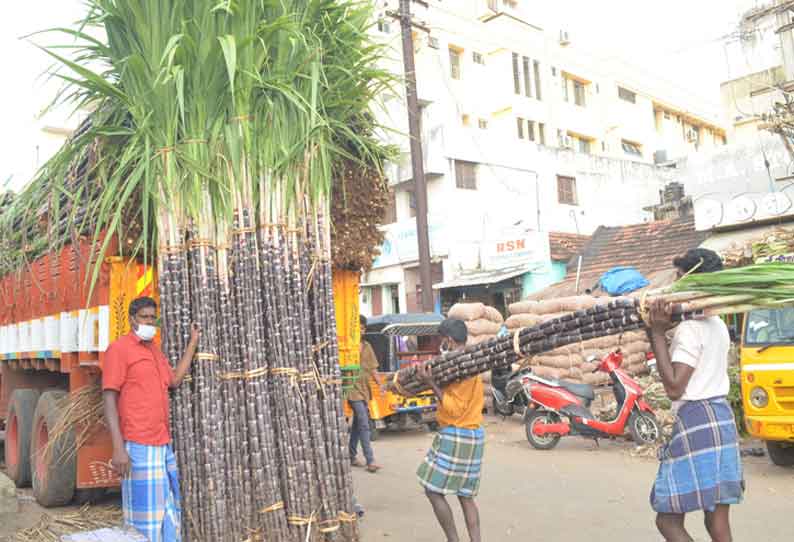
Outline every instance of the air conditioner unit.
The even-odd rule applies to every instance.
[[[562,46],[566,46],[570,44],[570,40],[568,31],[562,30],[560,30],[559,44]]]
[[[572,149],[574,145],[572,136],[566,135],[562,135],[560,139],[560,146],[567,149]]]
[[[428,46],[435,49],[439,49],[440,47],[439,39],[437,37],[429,36],[428,37]]]

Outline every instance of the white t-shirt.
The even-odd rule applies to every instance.
[[[730,386],[728,374],[728,353],[730,346],[730,338],[727,326],[719,317],[711,317],[701,320],[693,320],[682,322],[676,329],[671,347],[671,362],[687,364],[695,369],[680,400],[688,401],[727,396]]]

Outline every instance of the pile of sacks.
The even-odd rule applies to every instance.
[[[502,314],[496,308],[477,302],[475,303],[458,303],[452,306],[448,313],[448,317],[458,319],[465,322],[468,332],[467,346],[475,345],[488,340],[496,336],[504,321]]]
[[[479,344],[495,337],[504,323],[503,315],[496,309],[479,302],[473,303],[458,303],[452,306],[448,313],[448,317],[458,319],[465,322],[468,332],[467,346]],[[491,374],[489,370],[481,375],[486,403],[488,406],[491,395]]]
[[[646,334],[642,329],[617,335],[603,337],[565,346],[524,360],[523,364],[531,365],[535,374],[545,378],[561,379],[598,386],[609,384],[609,376],[602,372],[593,373],[602,357],[611,351],[620,348],[624,356],[622,369],[633,376],[648,374],[646,355],[651,349]],[[508,329],[512,332],[556,318],[566,313],[588,309],[605,300],[590,296],[575,296],[541,301],[520,301],[509,306],[510,315],[505,323]],[[586,362],[591,355],[597,356],[597,362]]]

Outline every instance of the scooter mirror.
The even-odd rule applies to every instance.
[[[591,363],[595,362],[598,358],[596,355],[592,354],[586,358],[586,362]]]

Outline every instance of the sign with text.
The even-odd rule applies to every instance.
[[[373,269],[375,269],[418,260],[418,242],[415,218],[384,226],[385,239],[380,248],[380,254],[373,263]],[[428,216],[428,229],[431,257],[446,255],[447,251],[446,225],[444,221],[437,218]]]
[[[550,257],[549,238],[547,233],[541,232],[529,232],[510,238],[486,241],[481,245],[481,265],[484,270],[497,270],[522,265],[532,265],[545,266],[549,265]]]
[[[694,200],[695,222],[695,229],[701,231],[744,224],[751,224],[761,221],[794,215],[794,187],[790,186],[779,192],[728,194],[708,194]]]

